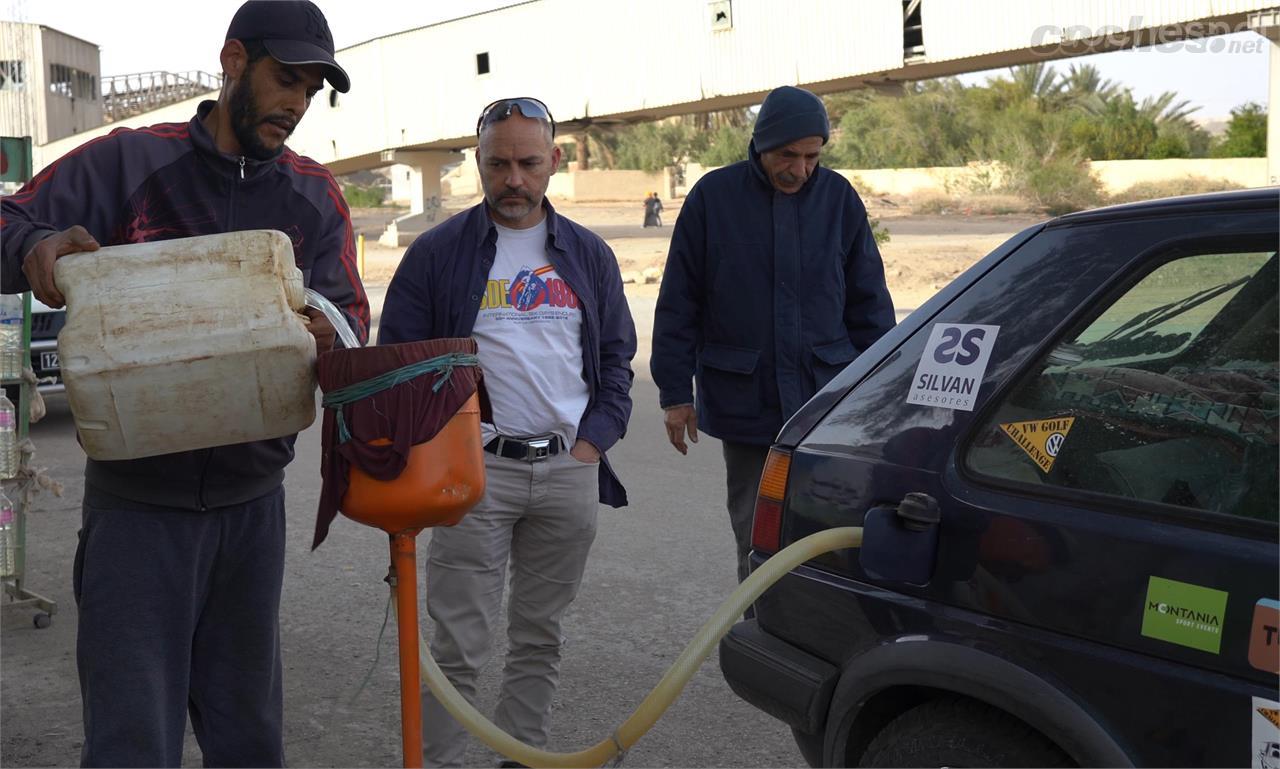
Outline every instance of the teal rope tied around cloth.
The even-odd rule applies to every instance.
[[[405,366],[363,381],[323,394],[322,407],[333,409],[336,413],[340,442],[344,443],[352,437],[346,426],[342,407],[346,404],[361,400],[427,374],[438,374],[437,380],[432,386],[432,392],[438,392],[450,379],[454,369],[458,367],[478,366],[479,362],[477,355],[465,353],[449,353]]]

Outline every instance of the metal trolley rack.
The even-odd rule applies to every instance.
[[[13,503],[14,517],[11,528],[0,537],[10,537],[10,542],[0,542],[0,546],[12,552],[12,559],[0,559],[0,581],[9,600],[5,605],[11,607],[34,606],[37,610],[32,623],[38,628],[48,628],[57,609],[57,602],[26,589],[24,582],[27,550],[26,541],[28,494],[22,490],[28,479],[27,472],[30,454],[21,452],[18,476],[11,479],[0,479],[5,493]],[[28,437],[30,402],[36,386],[31,379],[3,379],[6,391],[16,390],[18,397],[13,401],[17,411],[17,436],[19,444]],[[23,294],[23,365],[30,365],[32,306],[31,293]]]

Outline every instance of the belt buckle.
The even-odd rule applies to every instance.
[[[550,447],[553,439],[550,437],[531,439],[526,442],[526,455],[525,460],[531,462],[539,461],[550,457]]]

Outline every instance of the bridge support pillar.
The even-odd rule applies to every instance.
[[[1267,140],[1268,178],[1271,185],[1280,185],[1280,42],[1276,35],[1277,28],[1273,27],[1270,35],[1269,97]]]
[[[1280,185],[1280,10],[1272,9],[1249,15],[1249,27],[1270,41],[1269,49],[1269,98],[1267,136],[1268,185]]]
[[[387,163],[403,164],[409,167],[410,178],[409,189],[410,211],[390,223],[379,240],[381,244],[391,247],[406,245],[420,233],[430,229],[443,220],[441,176],[444,166],[463,161],[462,153],[447,151],[422,151],[388,150],[382,153],[382,160]]]

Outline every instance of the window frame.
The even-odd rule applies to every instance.
[[[25,59],[8,59],[0,61],[0,78],[3,78],[3,84],[0,84],[0,92],[24,92],[28,90],[27,68]]]
[[[969,457],[973,444],[1008,398],[1028,381],[1053,349],[1082,332],[1127,293],[1158,269],[1178,259],[1200,255],[1263,252],[1278,253],[1276,230],[1250,229],[1225,235],[1171,238],[1160,241],[1134,256],[1115,277],[1099,286],[1040,343],[1017,371],[1005,378],[975,411],[952,452],[951,463],[961,479],[975,486],[1042,502],[1059,503],[1156,522],[1180,524],[1213,532],[1274,541],[1280,528],[1280,521],[1265,521],[1216,511],[1200,510],[1138,498],[1122,497],[1097,491],[1031,483],[985,474],[970,468]]]

